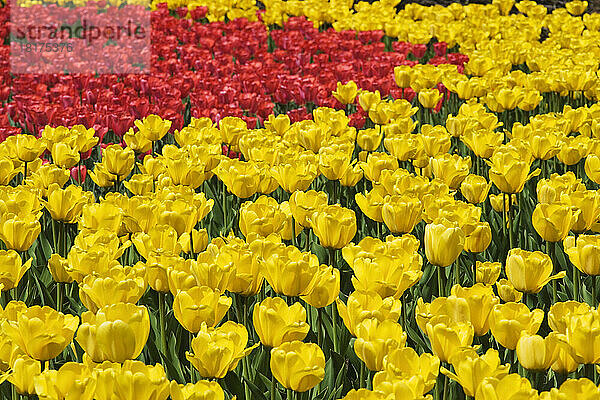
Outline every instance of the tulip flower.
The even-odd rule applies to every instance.
[[[330,180],[342,180],[347,175],[352,173],[353,166],[352,155],[353,147],[342,145],[333,144],[319,149],[318,167],[320,173]]]
[[[504,376],[500,378],[496,377],[487,377],[482,380],[475,395],[477,399],[488,400],[514,400],[536,398],[538,395],[536,390],[532,388],[529,379],[522,377],[516,373],[512,373]]]
[[[492,207],[496,212],[501,213],[509,210],[510,204],[515,205],[517,201],[516,195],[508,195],[502,194],[497,195],[489,194],[490,203]]]
[[[451,155],[446,153],[440,155],[436,155],[431,161],[431,165],[434,176],[442,181],[452,189],[458,189],[469,173],[471,166],[471,161],[470,157],[463,158],[456,154]]]
[[[251,233],[256,233],[261,236],[265,237],[272,233],[280,233],[285,226],[286,216],[284,212],[280,209],[279,204],[273,197],[261,196],[254,202],[247,202],[243,203],[240,209],[239,225],[241,233],[246,237]]]
[[[286,342],[271,350],[271,357],[270,366],[272,374],[283,387],[298,392],[305,392],[316,386],[324,379],[325,373],[325,358],[323,352],[318,345],[311,343],[305,343],[298,341]]]
[[[600,275],[600,235],[581,235],[576,238],[573,236],[568,236],[564,241],[564,249],[570,260],[576,268],[585,274],[595,276]]]
[[[470,226],[464,229],[473,229],[466,234],[464,249],[467,251],[474,253],[480,253],[486,250],[490,244],[492,240],[492,234],[490,226],[488,222],[478,222],[476,225]]]
[[[254,306],[253,317],[253,324],[261,342],[264,346],[271,347],[277,347],[286,342],[290,342],[296,340],[303,340],[311,328],[306,322],[306,311],[302,305],[297,302],[289,307],[282,298],[276,297],[273,298],[269,297]]]
[[[425,393],[429,392],[434,386],[439,372],[440,362],[439,358],[429,353],[424,353],[419,356],[412,348],[407,347],[391,350],[383,359],[384,370],[387,375],[397,379],[409,379],[416,374],[424,379],[424,389]]]
[[[319,192],[312,190],[304,192],[298,190],[291,194],[289,202],[290,204],[290,209],[295,220],[303,227],[311,227],[307,219],[314,212],[327,204],[329,198],[325,192]]]
[[[338,81],[336,90],[332,92],[333,97],[337,99],[340,103],[344,105],[354,103],[356,97],[358,93],[358,89],[357,85],[354,81],[350,80],[346,84],[342,84]]]
[[[47,194],[48,201],[41,200],[42,203],[50,213],[51,217],[56,221],[61,221],[67,223],[75,223],[82,212],[84,205],[90,203],[93,199],[93,194],[82,190],[79,186],[72,185],[63,190],[56,184],[52,184],[48,187]]]
[[[517,342],[516,352],[519,362],[525,369],[537,371],[546,371],[557,360],[560,343],[556,333],[550,332],[546,338],[536,335],[523,334]]]
[[[373,391],[366,389],[352,389],[340,400],[385,400],[387,396],[383,393],[378,391]]]
[[[120,303],[129,303],[136,304],[145,292],[147,287],[145,276],[145,271],[137,265],[136,267],[124,266],[126,267],[116,266],[110,269],[106,275],[88,275],[84,277],[79,287],[79,292],[80,300],[87,309],[95,313],[99,309],[105,306]]]
[[[73,279],[67,271],[68,267],[68,260],[55,253],[54,252],[48,260],[48,268],[51,274],[53,280],[58,283],[69,283],[73,281]]]
[[[504,135],[501,131],[497,131],[489,129],[471,129],[465,131],[461,138],[462,141],[474,152],[476,156],[485,159],[489,159],[493,154],[495,149],[503,143]]]
[[[354,237],[357,231],[356,215],[354,211],[350,209],[342,207],[338,204],[323,206],[312,214],[309,218],[310,227],[318,238],[322,246],[331,249],[339,249],[347,245]]]
[[[505,302],[509,303],[512,302],[521,302],[523,295],[523,293],[515,289],[511,282],[506,279],[501,279],[496,282],[496,286],[499,297]]]
[[[174,315],[177,320],[187,331],[195,334],[199,332],[204,323],[209,327],[214,327],[221,321],[231,306],[232,302],[231,298],[224,295],[219,290],[215,290],[205,286],[195,286],[187,290],[178,291],[174,297],[173,306]]]
[[[55,164],[61,168],[69,169],[73,167],[79,163],[80,159],[80,154],[77,148],[74,147],[66,143],[60,142],[54,144],[51,151],[52,159]]]
[[[250,354],[257,345],[247,348],[248,334],[246,327],[231,321],[227,321],[218,328],[209,328],[206,324],[202,324],[201,328],[197,335],[193,339],[191,345],[191,349],[194,353],[186,352],[186,357],[192,365],[200,374],[203,378],[223,378],[230,371],[236,368],[240,360]]]
[[[290,127],[291,123],[289,116],[284,114],[280,114],[276,116],[271,114],[265,122],[265,128],[275,132],[279,135],[283,135]]]
[[[150,152],[152,149],[152,141],[148,140],[144,134],[139,131],[135,133],[132,127],[123,135],[123,139],[126,144],[128,148],[132,149],[136,154],[140,154]],[[138,120],[134,122],[139,122]]]
[[[93,362],[111,361],[120,363],[137,358],[142,351],[147,341],[150,329],[150,322],[147,307],[126,303],[116,303],[116,304],[104,306],[95,313],[89,311],[82,313],[82,322],[77,333],[76,340]]]
[[[260,184],[260,170],[258,164],[254,162],[245,162],[237,160],[227,159],[223,159],[215,170],[215,172],[218,177],[226,186],[229,192],[240,198],[248,198],[256,193]]]
[[[532,214],[532,223],[537,233],[545,240],[549,242],[556,242],[564,240],[571,228],[577,220],[578,215],[580,211],[568,205],[558,204],[537,204]]]
[[[370,291],[369,292],[356,290],[350,294],[346,305],[338,299],[336,301],[338,311],[346,327],[353,336],[357,336],[356,328],[363,321],[367,319],[378,319],[381,321],[388,319],[392,321],[398,321],[401,311],[402,304],[399,300],[392,297],[382,298],[378,293]]]
[[[20,135],[16,135],[11,137],[12,141],[14,137],[14,144],[16,152],[15,154],[18,159],[23,162],[28,163],[32,162],[40,156],[45,149],[45,143],[41,140],[32,135],[22,134]]]
[[[14,319],[9,318],[2,323],[2,329],[20,348],[26,352],[28,356],[36,360],[43,361],[51,360],[59,355],[72,340],[75,332],[79,324],[79,317],[67,314],[63,314],[49,307],[31,306],[33,307],[25,308],[18,312]],[[14,307],[20,307],[22,304],[10,302],[5,311],[8,311],[12,303]]]
[[[509,280],[514,287],[521,292],[530,293],[537,293],[550,281],[554,279],[560,279],[564,277],[566,273],[562,271],[555,275],[551,275],[553,268],[552,259],[547,255],[540,252],[530,252],[516,248],[509,251],[506,262],[506,273]]]
[[[425,233],[424,240],[426,257],[430,263],[439,267],[446,267],[452,264],[458,257],[464,248],[465,240],[465,234],[457,224],[442,218],[429,224],[425,228]]]
[[[499,298],[495,296],[491,287],[480,283],[478,283],[469,288],[464,288],[459,285],[453,285],[451,292],[452,295],[466,300],[469,306],[470,319],[469,319],[473,326],[475,335],[478,336],[484,336],[489,330],[489,316],[492,309],[495,305],[499,303]]]
[[[596,154],[592,153],[587,156],[585,162],[585,170],[587,177],[596,183],[600,183],[600,157]]]
[[[34,382],[36,377],[40,376],[41,370],[41,363],[37,360],[26,356],[22,356],[15,359],[12,363],[11,368],[12,372],[8,377],[8,381],[13,384],[17,393],[21,395],[35,395],[36,393]]]
[[[369,370],[374,371],[380,371],[384,369],[383,362],[384,356],[394,349],[403,348],[406,342],[407,335],[403,330],[401,325],[396,322],[389,320],[380,321],[376,318],[363,320],[356,328],[357,338],[354,344],[354,349],[356,354],[366,365]]]
[[[511,350],[515,349],[521,335],[525,333],[533,335],[537,333],[544,317],[544,313],[541,309],[536,309],[531,312],[525,304],[512,302],[510,303],[495,305],[490,314],[490,326],[493,337],[503,346]]]
[[[333,303],[338,297],[340,290],[340,270],[331,266],[321,265],[318,274],[315,285],[309,294],[300,297],[301,299],[310,305],[316,308],[323,308]]]
[[[30,248],[37,238],[41,231],[41,225],[36,216],[30,214],[29,216],[20,217],[14,214],[8,214],[4,216],[0,229],[0,238],[4,243],[8,249],[19,251],[26,251]]]
[[[475,204],[479,204],[483,202],[487,199],[489,191],[491,184],[482,176],[470,174],[463,180],[460,186],[460,190],[462,194],[469,203]]]
[[[498,262],[484,262],[476,261],[476,283],[482,283],[486,285],[493,285],[498,279],[502,268],[502,264]]]
[[[20,255],[15,250],[0,250],[0,285],[4,286],[1,291],[5,291],[13,289],[17,287],[21,279],[27,270],[31,267],[32,259],[29,259],[27,262],[23,263]]]
[[[383,170],[391,170],[393,171],[399,168],[398,160],[394,157],[386,153],[373,152],[368,154],[365,162],[359,162],[360,167],[364,172],[366,178],[373,182],[378,182]]]
[[[508,145],[507,147],[499,147],[494,153],[490,161],[486,160],[490,168],[489,175],[491,180],[501,192],[509,194],[521,192],[526,182],[533,177],[539,175],[540,171],[538,168],[529,174],[530,166],[530,160],[523,157],[519,150],[513,146]]]
[[[597,310],[591,310],[585,314],[573,315],[567,323],[566,336],[566,340],[571,348],[571,354],[576,361],[581,364],[597,364],[600,360],[600,315]]]
[[[584,13],[588,6],[588,1],[577,0],[573,0],[566,3],[565,2],[565,7],[569,13],[570,14],[574,16],[578,16]]]
[[[93,399],[97,383],[95,374],[90,366],[73,362],[67,362],[61,366],[58,370],[52,370],[48,369],[33,378],[35,393],[42,398],[56,398],[61,399],[72,398],[76,398],[84,400],[89,400]]]
[[[441,368],[442,373],[460,384],[466,396],[473,397],[484,379],[488,377],[499,379],[509,374],[509,364],[502,365],[497,350],[492,349],[488,349],[484,355],[478,356],[473,348],[466,348],[457,352],[450,358],[450,362],[453,366],[456,373],[451,372],[445,368]]]
[[[380,144],[383,138],[383,131],[379,125],[375,128],[366,129],[360,130],[357,134],[357,143],[361,150],[364,150],[370,152],[376,151]]]
[[[355,202],[362,212],[370,219],[377,222],[383,222],[382,210],[384,197],[386,197],[386,193],[385,188],[381,185],[374,185],[372,190],[371,190],[365,194],[361,193],[355,193]]]
[[[152,142],[156,141],[161,140],[171,127],[172,122],[168,120],[164,120],[158,115],[151,114],[140,120],[133,121],[135,125],[138,129],[140,134],[148,140]]]
[[[106,167],[106,171],[110,174],[115,175],[120,179],[127,177],[133,168],[135,161],[135,153],[129,148],[124,149],[119,145],[116,144],[107,146],[103,151],[102,158],[102,164]]]
[[[465,347],[471,345],[474,332],[472,324],[468,322],[455,322],[448,316],[440,315],[432,318],[426,323],[426,332],[431,342],[433,353],[442,361],[449,362],[452,356],[459,351],[461,347]]]
[[[401,257],[395,258],[387,256],[380,256],[372,259],[368,258],[357,258],[354,262],[352,266],[355,275],[352,279],[352,283],[357,290],[370,291],[374,291],[380,294],[383,298],[391,296],[398,299],[406,290],[416,284],[423,275],[422,268],[422,257],[416,252],[412,254],[408,252]]]
[[[421,201],[416,197],[404,195],[404,196],[395,195],[391,196],[386,196],[383,202],[381,212],[383,221],[390,231],[394,233],[407,233],[412,231],[416,225],[421,219],[423,207]]]
[[[224,400],[225,396],[224,392],[220,385],[217,382],[204,380],[201,380],[195,383],[179,384],[175,381],[171,381],[170,386],[170,395],[173,400]]]
[[[161,364],[151,365],[147,365],[140,361],[126,360],[122,363],[112,363],[107,361],[97,365],[95,369],[97,384],[96,397],[103,400],[118,397],[124,400],[166,400],[169,395],[169,381]]]
[[[130,179],[124,182],[124,185],[132,194],[140,196],[144,196],[148,195],[153,192],[154,181],[152,176],[147,174],[134,174]]]
[[[438,90],[434,88],[435,89],[422,89],[418,94],[418,98],[419,102],[424,108],[428,109],[432,109],[436,107],[439,102],[443,97],[443,96]]]
[[[271,174],[285,192],[292,193],[297,190],[305,191],[318,175],[318,169],[317,165],[301,160],[290,160],[286,163],[276,165],[271,168]]]
[[[100,187],[104,188],[113,186],[117,180],[118,176],[114,174],[109,172],[105,164],[101,163],[97,163],[94,168],[94,170],[89,172],[90,176],[94,183]]]
[[[281,247],[263,262],[263,273],[267,281],[276,293],[288,296],[299,296],[308,295],[313,289],[317,281],[319,268],[319,261],[317,256],[311,253],[302,252],[294,246]]]

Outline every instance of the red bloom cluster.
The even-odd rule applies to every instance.
[[[180,18],[186,13],[172,13],[163,5],[151,14],[152,37],[151,74],[107,75],[17,75],[11,80],[7,39],[8,10],[0,7],[0,45],[0,135],[18,132],[9,122],[9,118],[28,132],[37,133],[47,124],[70,126],[77,124],[95,128],[101,138],[110,130],[119,138],[133,125],[133,121],[149,114],[156,114],[173,122],[171,130],[180,129],[193,117],[208,116],[216,122],[226,116],[242,117],[250,127],[258,126],[273,112],[287,112],[293,120],[308,118],[310,106],[342,107],[331,95],[338,82],[355,81],[361,88],[380,91],[383,96],[413,98],[415,93],[408,89],[403,92],[394,84],[393,67],[403,64],[414,65],[428,52],[427,46],[398,42],[384,44],[382,31],[355,32],[351,31],[337,32],[332,29],[320,31],[303,17],[291,18],[282,29],[269,31],[262,23],[239,19],[226,23],[199,23],[206,13],[206,8],[198,8],[192,12],[192,19]],[[457,53],[448,53],[445,43],[434,43],[430,63],[454,63],[461,69],[467,57]],[[358,127],[364,119],[360,109],[352,119]]]

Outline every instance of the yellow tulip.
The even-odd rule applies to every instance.
[[[41,372],[41,365],[40,361],[22,355],[14,360],[11,367],[12,372],[8,377],[8,381],[13,384],[18,394],[27,395],[35,395],[36,393],[34,384],[35,378],[39,376]]]
[[[536,334],[544,318],[544,312],[539,309],[530,310],[525,304],[513,302],[495,305],[490,314],[490,326],[493,337],[503,346],[514,351],[516,347],[519,339],[523,333]]]
[[[280,208],[279,204],[273,197],[261,196],[254,202],[250,201],[243,203],[240,209],[239,225],[241,233],[246,237],[252,233],[256,233],[261,236],[265,237],[272,233],[279,233],[284,229],[286,221],[286,215]]]
[[[600,314],[595,309],[583,314],[577,314],[572,316],[567,323],[566,335],[566,339],[572,350],[571,354],[576,361],[581,364],[597,364],[600,360]]]
[[[528,378],[521,377],[518,373],[513,373],[500,378],[494,377],[487,377],[482,380],[475,395],[477,399],[486,400],[503,400],[538,399],[538,395],[536,390],[531,388],[531,384]]]
[[[328,197],[325,192],[319,192],[312,190],[304,192],[298,190],[291,194],[289,202],[291,211],[294,218],[301,226],[309,228],[310,225],[307,219],[314,212],[323,206],[327,205]]]
[[[53,219],[56,221],[61,221],[67,223],[75,223],[82,212],[84,205],[93,202],[93,193],[84,191],[79,186],[73,185],[69,186],[65,189],[61,189],[58,184],[51,184],[47,190],[47,201],[41,200]]]
[[[5,291],[13,289],[17,287],[21,279],[27,270],[31,267],[32,259],[30,259],[24,263],[23,263],[20,255],[15,250],[0,250],[0,285],[4,286],[0,290]]]
[[[573,0],[566,3],[565,2],[565,7],[570,14],[576,16],[578,16],[584,13],[588,6],[588,1],[577,0]]]
[[[134,121],[135,126],[138,128],[140,134],[148,140],[152,142],[162,139],[171,127],[172,123],[171,121],[162,119],[159,115],[150,114],[142,119],[141,121],[139,120]]]
[[[491,180],[498,188],[501,192],[509,194],[521,192],[525,184],[531,177],[539,175],[540,171],[538,168],[529,174],[530,166],[530,160],[523,158],[523,156],[514,146],[500,147],[495,151],[490,161],[486,161],[490,167],[489,175]]]
[[[215,290],[206,286],[195,286],[187,290],[178,291],[174,297],[173,306],[174,315],[177,320],[188,332],[195,333],[200,331],[202,324],[206,324],[209,327],[214,327],[221,321],[229,309],[232,303],[232,299],[222,294],[219,290]]]
[[[38,376],[34,376],[33,381],[36,394],[41,398],[57,399],[76,398],[82,400],[93,400],[96,387],[96,377],[89,365],[72,362],[67,362],[61,366],[58,370],[53,370],[47,369]]]
[[[261,342],[264,346],[271,347],[277,347],[286,342],[290,342],[296,340],[303,340],[311,327],[306,323],[306,311],[302,305],[297,302],[289,307],[282,298],[276,297],[268,297],[260,303],[255,304],[253,314],[253,324]]]
[[[449,361],[453,366],[456,373],[452,373],[444,367],[440,368],[442,373],[460,384],[466,396],[474,397],[484,378],[490,377],[500,379],[508,374],[510,366],[507,364],[502,366],[497,350],[492,349],[488,349],[484,355],[478,356],[476,352],[473,348],[467,348],[455,352]]]
[[[305,343],[298,341],[286,342],[271,350],[271,357],[270,366],[272,374],[283,387],[299,392],[305,392],[316,386],[324,379],[325,373],[325,358],[323,352],[319,346],[313,343]]]
[[[580,211],[568,205],[558,204],[537,204],[532,214],[532,223],[537,233],[545,240],[551,242],[557,242],[565,239],[572,226],[575,224]]]
[[[438,90],[434,88],[435,89],[423,89],[419,91],[418,96],[418,101],[424,108],[428,109],[432,109],[436,107],[439,102],[443,97],[443,96]]]
[[[553,264],[550,256],[541,252],[531,252],[516,248],[509,251],[506,261],[506,273],[509,280],[514,287],[518,290],[525,293],[538,293],[551,279],[560,279],[564,277],[566,273],[562,271],[555,275],[551,275],[553,268]]]
[[[546,371],[557,360],[560,343],[556,333],[550,332],[546,338],[536,335],[523,334],[517,342],[516,353],[520,364],[526,369],[537,371]]]
[[[458,189],[469,173],[471,166],[471,161],[470,157],[463,158],[456,154],[451,155],[445,152],[444,154],[438,155],[431,159],[431,164],[432,170],[435,177],[441,180],[452,189]]]
[[[53,144],[51,152],[53,162],[61,168],[69,169],[73,167],[79,163],[80,159],[80,154],[77,148],[70,145],[70,144],[61,142]]]
[[[195,383],[179,384],[175,381],[171,381],[170,386],[170,395],[173,400],[224,400],[225,396],[224,392],[220,385],[217,382],[204,380],[201,380]]]
[[[340,270],[331,266],[321,265],[318,274],[315,285],[309,294],[300,297],[301,299],[313,307],[318,308],[323,308],[333,303],[338,297],[340,290]]]
[[[435,221],[429,224],[425,227],[425,233],[424,240],[426,257],[430,263],[439,267],[446,267],[452,264],[458,257],[464,248],[465,240],[465,234],[461,228],[457,224],[443,218]]]
[[[469,306],[470,322],[472,323],[474,330],[474,334],[477,336],[484,336],[489,330],[489,316],[492,309],[495,305],[499,303],[499,298],[495,296],[491,286],[487,286],[481,283],[478,283],[473,286],[468,288],[464,288],[459,285],[454,285],[451,290],[452,295],[466,300]]]
[[[87,309],[93,312],[97,312],[98,308],[122,302],[136,304],[146,291],[147,285],[145,278],[145,272],[138,264],[135,267],[125,266],[126,267],[116,266],[110,269],[106,275],[88,275],[84,277],[79,287],[80,300]]]
[[[406,342],[407,336],[399,323],[389,320],[380,321],[376,318],[363,320],[356,328],[357,338],[354,343],[354,349],[356,354],[366,365],[369,370],[374,371],[379,371],[384,370],[383,359],[391,350],[403,348]]]
[[[121,179],[127,177],[133,168],[135,161],[135,153],[129,148],[124,149],[118,144],[108,145],[103,151],[102,158],[102,164],[104,164],[108,173],[118,176]]]
[[[39,139],[32,135],[26,134],[21,134],[19,135],[14,135],[14,140],[12,136],[11,138],[14,142],[16,152],[16,156],[20,161],[28,163],[32,162],[40,156],[45,149],[45,145],[44,141]]]
[[[251,161],[247,162],[229,159],[224,159],[219,164],[215,170],[217,176],[226,186],[229,192],[240,198],[247,198],[252,196],[258,191],[260,183],[260,169],[258,164]]]
[[[265,128],[278,134],[278,135],[282,135],[290,128],[291,122],[289,116],[285,114],[280,114],[276,116],[271,114],[265,122]]]
[[[323,206],[316,211],[308,218],[311,228],[319,239],[320,244],[324,247],[334,249],[339,249],[347,245],[354,237],[357,231],[357,225],[355,211],[343,207],[336,203],[335,205]]]
[[[98,400],[108,400],[117,397],[124,400],[146,399],[159,400],[166,400],[169,394],[169,381],[161,364],[152,365],[147,365],[140,361],[126,360],[121,364],[119,363],[104,362],[95,366],[95,370],[97,383],[95,397]]]
[[[55,253],[54,252],[48,260],[48,268],[51,274],[53,280],[58,283],[69,283],[73,281],[73,279],[67,271],[68,267],[68,260]]]
[[[476,261],[476,283],[482,283],[486,285],[493,285],[497,281],[499,277],[501,272],[502,264],[498,262],[484,262]]]
[[[15,316],[15,320],[10,318],[2,322],[2,329],[13,341],[31,357],[37,360],[44,361],[50,360],[58,356],[72,340],[75,332],[79,324],[79,317],[67,314],[63,314],[49,307],[32,306],[24,309]],[[12,305],[19,308],[19,303]],[[11,302],[7,308],[8,309],[14,302]]]
[[[573,236],[568,236],[564,241],[564,250],[575,267],[585,274],[595,276],[600,275],[600,235],[580,235],[576,238]]]
[[[280,248],[263,261],[263,268],[262,272],[268,282],[276,293],[288,296],[299,296],[308,295],[313,289],[317,281],[317,274],[319,270],[319,261],[317,256],[309,252],[302,252],[294,246],[283,246],[282,244]]]
[[[35,241],[41,232],[41,225],[36,216],[32,215],[21,217],[11,214],[6,214],[0,228],[0,238],[4,243],[8,249],[19,251],[27,251]]]
[[[381,212],[383,221],[390,231],[394,233],[406,233],[411,232],[414,228],[421,220],[423,208],[421,201],[416,197],[408,195],[393,195],[391,196],[386,196],[382,205]]]
[[[317,165],[304,160],[299,159],[297,160],[290,160],[285,163],[276,165],[271,168],[271,174],[281,187],[285,192],[292,193],[297,190],[306,191],[310,185],[319,174]]]
[[[369,291],[375,291],[382,297],[390,297],[399,298],[409,288],[416,284],[423,275],[422,268],[422,258],[417,252],[411,253],[407,252],[395,258],[387,255],[373,258],[361,257],[354,260],[352,267],[355,276],[352,279],[353,286],[358,290]]]
[[[462,194],[468,202],[474,204],[478,204],[483,202],[487,199],[488,195],[490,189],[492,184],[490,183],[482,176],[470,174],[463,180],[460,186],[460,190]]]
[[[440,364],[439,358],[434,355],[428,353],[424,353],[419,356],[416,351],[409,347],[405,347],[391,350],[383,359],[384,370],[388,376],[398,379],[410,379],[413,375],[418,375],[422,377],[424,381],[424,392],[426,393],[433,389],[439,372]]]
[[[138,357],[142,351],[147,341],[150,329],[150,323],[148,311],[145,306],[138,306],[128,303],[116,303],[116,304],[104,306],[95,313],[89,311],[82,313],[82,322],[77,332],[76,340],[90,358],[95,362],[109,361],[121,363]]]
[[[193,339],[191,345],[191,349],[194,353],[186,352],[186,358],[199,373],[201,377],[208,378],[223,378],[230,371],[236,368],[240,360],[250,354],[258,344],[246,349],[248,338],[248,333],[245,326],[231,321],[227,321],[218,328],[209,328],[206,324],[202,324],[201,328],[197,335]]]
[[[370,291],[357,291],[350,293],[346,306],[341,300],[337,299],[336,303],[339,314],[347,328],[353,336],[357,336],[356,330],[358,325],[363,321],[367,319],[378,319],[381,321],[388,319],[394,321],[398,321],[401,311],[402,304],[399,300],[392,297],[382,298],[378,293]]]
[[[426,323],[426,332],[431,342],[433,353],[442,361],[449,362],[452,356],[459,351],[461,347],[465,347],[471,345],[473,338],[474,332],[472,324],[468,322],[455,322],[449,316],[439,315],[432,318]]]
[[[357,132],[357,143],[360,149],[370,152],[376,151],[380,145],[383,138],[383,132],[380,125],[375,128],[364,129]]]
[[[467,228],[473,229],[466,235],[464,250],[474,253],[480,253],[486,250],[490,244],[492,239],[492,234],[490,226],[488,222],[479,222],[476,224]]]
[[[505,302],[520,302],[522,299],[523,293],[515,289],[511,282],[506,279],[501,279],[496,282],[496,286],[499,297]]]

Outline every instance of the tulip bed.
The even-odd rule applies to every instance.
[[[152,4],[152,60],[150,74],[11,74],[8,6],[0,11],[0,398],[176,400],[433,399],[521,400],[599,399],[600,325],[598,282],[600,271],[600,83],[600,14],[586,13],[586,1],[573,1],[551,12],[532,1],[496,0],[487,5],[408,6],[397,12],[396,1],[359,2],[335,1],[176,1]],[[42,17],[48,5],[25,0],[20,3]]]

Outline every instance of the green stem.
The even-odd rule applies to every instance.
[[[165,322],[166,324],[165,317],[165,293],[159,291],[158,295],[159,307],[159,314],[160,336],[160,342],[162,351],[166,356],[167,350],[165,330]]]
[[[360,388],[366,388],[367,384],[366,379],[366,367],[365,363],[361,360],[360,363],[360,367],[359,384]]]
[[[592,307],[596,307],[597,303],[597,276],[593,276],[591,277],[592,281]]]
[[[197,381],[196,371],[191,361],[190,362],[190,375],[191,383],[196,383]],[[189,345],[190,353],[192,350],[192,343],[194,336],[192,332],[189,332]]]
[[[272,375],[271,380],[271,388],[270,392],[271,396],[270,395],[271,400],[275,400],[276,398],[276,380],[274,376],[275,375]]]
[[[56,305],[57,309],[55,309],[59,312],[62,312],[63,298],[63,285],[61,282],[57,282],[56,287]]]
[[[317,310],[317,327],[318,333],[317,331],[318,344],[321,348],[323,345],[323,328],[322,315],[323,309],[319,308]]]
[[[579,301],[579,296],[580,276],[580,272],[575,265],[572,266],[573,272],[573,283],[574,299],[575,301]]]
[[[443,393],[442,399],[445,400],[447,399],[448,387],[448,378],[445,374],[444,376]]]
[[[460,269],[459,260],[457,259],[454,263],[454,277],[455,283],[456,285],[460,285]]]
[[[515,248],[514,247],[514,241],[513,220],[513,215],[512,198],[510,194],[508,196],[508,227],[507,227],[509,235],[509,249]]]
[[[223,223],[224,229],[227,229],[228,221],[227,222],[228,217],[227,213],[226,196],[227,189],[225,184],[223,181],[222,186],[222,201],[223,219]],[[224,235],[228,234],[224,231]]]
[[[339,353],[339,347],[337,331],[337,308],[334,303],[331,305],[332,315],[332,337],[334,348],[334,352]],[[336,255],[336,250],[330,247],[329,252],[330,265],[334,268],[337,268]]]
[[[438,297],[443,297],[445,294],[444,285],[443,272],[442,267],[438,266],[436,266],[437,270],[438,290]]]
[[[292,400],[293,398],[293,391],[291,389],[287,389],[287,400]]]

